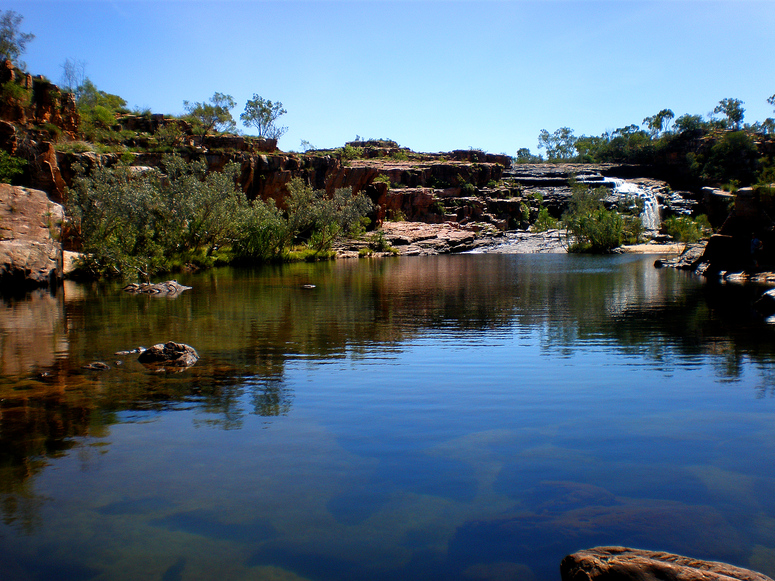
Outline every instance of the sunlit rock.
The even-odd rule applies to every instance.
[[[669,553],[633,549],[622,547],[597,547],[566,556],[561,562],[561,577],[563,581],[746,581],[772,581],[772,579],[760,573],[719,562],[699,560]]]
[[[199,356],[195,349],[185,344],[170,341],[166,343],[156,344],[142,352],[138,358],[138,361],[147,367],[163,370],[169,368],[173,370],[181,370],[193,366],[199,358]]]

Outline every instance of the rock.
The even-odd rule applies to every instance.
[[[775,315],[775,289],[770,289],[763,294],[754,304],[754,306],[759,313],[766,317]]]
[[[61,283],[63,268],[62,248],[58,241],[61,223],[64,219],[64,211],[62,206],[53,202],[41,191],[0,183],[0,289],[6,292],[17,292],[37,287],[54,287]]]
[[[150,367],[158,369],[174,368],[181,370],[193,366],[199,358],[198,354],[195,349],[185,344],[170,341],[163,344],[157,344],[142,352],[138,358],[138,362]]]
[[[88,370],[101,371],[109,370],[111,369],[109,365],[100,361],[96,361],[82,366],[82,369]]]
[[[186,290],[190,290],[192,287],[181,285],[176,280],[172,280],[159,283],[132,283],[126,286],[123,290],[132,294],[145,294],[157,296],[174,297],[178,295]]]
[[[772,581],[771,578],[759,573],[720,562],[698,560],[674,554],[618,547],[597,547],[592,549],[580,551],[567,556],[563,559],[560,567],[562,581],[744,581]]]
[[[666,267],[674,268],[682,270],[696,270],[705,259],[704,259],[707,242],[702,242],[688,245],[679,256],[666,259],[659,260],[655,262],[655,267],[659,268]]]

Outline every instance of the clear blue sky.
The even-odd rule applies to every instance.
[[[743,99],[746,123],[775,116],[766,99],[775,93],[775,1],[672,1],[668,2],[557,0],[531,1],[329,1],[25,0],[5,2],[1,10],[13,10],[25,17],[20,30],[36,34],[23,57],[31,72],[59,81],[66,57],[86,61],[86,74],[102,90],[123,96],[131,107],[149,108],[156,113],[183,114],[183,100],[207,101],[216,91],[232,95],[238,104],[233,113],[236,120],[253,93],[283,104],[288,112],[280,122],[290,128],[279,144],[282,150],[299,150],[302,138],[319,147],[337,147],[356,137],[393,139],[416,151],[446,151],[472,147],[513,155],[522,146],[536,153],[539,130],[571,126],[577,135],[595,135],[634,123],[667,107],[680,114],[708,114],[723,97]]]

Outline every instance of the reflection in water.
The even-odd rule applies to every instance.
[[[194,289],[172,300],[128,295],[114,285],[68,285],[64,294],[35,293],[28,300],[0,303],[0,512],[0,558],[14,578],[180,578],[487,579],[505,575],[552,580],[564,553],[595,544],[631,544],[769,568],[775,554],[775,435],[771,426],[773,333],[749,311],[756,288],[709,285],[679,272],[654,269],[648,257],[613,257],[481,255],[289,265],[251,270],[216,269],[180,280]],[[170,340],[191,344],[201,355],[196,365],[180,374],[155,374],[118,352]],[[84,370],[83,364],[103,360],[110,371]]]

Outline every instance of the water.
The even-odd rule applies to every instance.
[[[194,289],[173,300],[123,294],[117,286],[69,285],[64,294],[0,303],[0,559],[3,581],[21,579],[558,579],[560,559],[569,552],[602,544],[620,544],[726,561],[775,575],[775,397],[773,332],[752,314],[749,304],[760,288],[710,285],[682,272],[653,269],[653,256],[479,255],[351,261],[247,270],[222,269],[179,278]],[[194,367],[178,374],[156,374],[114,352],[172,339],[195,346],[202,357]],[[82,370],[92,360],[109,363],[110,372]]]
[[[641,212],[641,219],[645,228],[651,230],[655,230],[659,228],[661,221],[658,201],[656,196],[653,192],[634,183],[617,178],[605,178],[604,182],[613,184],[613,193],[626,200],[637,200],[643,204],[643,208]]]

